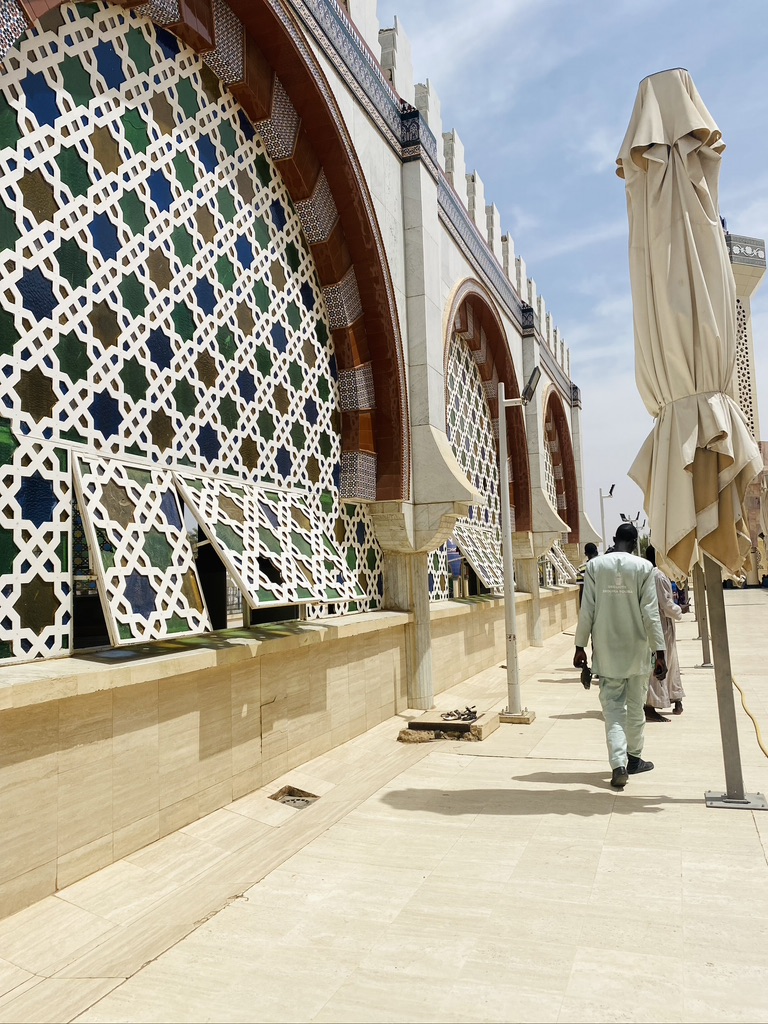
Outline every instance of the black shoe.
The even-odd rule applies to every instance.
[[[613,769],[610,784],[614,789],[622,789],[628,784],[628,769],[622,766],[620,766]]]
[[[651,762],[642,760],[642,758],[634,755],[628,754],[628,759],[627,772],[631,775],[650,771],[654,769],[654,764]]]

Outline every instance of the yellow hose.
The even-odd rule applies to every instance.
[[[759,725],[753,714],[747,706],[744,692],[736,680],[732,677],[732,682],[740,694],[742,706],[744,710],[752,722],[754,727],[758,744],[764,755],[768,758],[768,751],[763,741]]]

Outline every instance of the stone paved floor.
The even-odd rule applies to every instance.
[[[565,635],[521,655],[525,700],[538,714],[530,727],[503,726],[483,743],[396,744],[397,718],[257,792],[0,924],[0,1021],[148,1022],[153,1021],[768,1021],[768,812],[706,810],[702,791],[723,786],[712,671],[694,667],[702,659],[692,616],[678,629],[687,698],[683,717],[646,728],[646,755],[656,761],[656,771],[634,779],[621,795],[610,791],[597,693],[583,691],[570,664],[573,638]],[[727,593],[734,671],[768,736],[768,695],[764,668],[768,655],[768,590]],[[440,696],[440,706],[502,707],[506,674],[497,667]],[[751,724],[738,708],[746,788],[768,792],[768,762],[757,746]],[[297,812],[266,800],[285,781],[321,795],[312,807]]]

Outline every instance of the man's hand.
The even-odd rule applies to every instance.
[[[576,647],[572,665],[576,668],[586,667],[588,663],[587,655],[583,647]]]
[[[667,666],[665,658],[665,651],[657,651],[655,657],[655,664],[653,674],[657,679],[662,680],[667,677]]]

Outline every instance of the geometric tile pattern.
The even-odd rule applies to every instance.
[[[336,284],[326,286],[324,293],[331,330],[352,326],[362,315],[363,310],[354,268],[352,265],[341,281]]]
[[[296,208],[302,223],[303,229],[308,242],[314,244],[326,241],[330,236],[339,216],[325,172],[321,170],[316,182],[311,196],[296,203]]]
[[[496,442],[486,392],[476,361],[465,340],[454,332],[450,344],[447,363],[446,386],[447,436],[459,464],[473,486],[485,499],[485,506],[471,506],[468,517],[457,521],[453,538],[458,548],[472,566],[485,587],[493,591],[503,589],[498,461]]]
[[[339,371],[340,405],[343,411],[358,410],[366,410],[375,408],[375,393],[371,363],[369,362],[352,368]]]
[[[141,468],[114,460],[78,454],[75,458],[74,478],[91,551],[99,551],[95,567],[112,642],[116,645],[202,632],[212,628],[204,605],[192,548],[171,473],[166,470]],[[99,543],[102,535],[107,543]]]
[[[344,495],[355,498],[359,500],[374,501],[376,497],[376,471],[377,463],[375,454],[362,451],[341,451],[341,490]]]
[[[26,31],[28,26],[17,0],[0,0],[0,62],[8,51]]]
[[[70,602],[71,496],[69,454],[66,449],[16,434],[7,420],[0,419],[0,609],[0,659],[24,660],[67,654],[71,643],[71,621]]]
[[[184,499],[234,577],[251,607],[269,604],[292,604],[313,601],[331,601],[364,598],[364,594],[345,570],[342,554],[317,517],[313,516],[304,495],[296,492],[274,491],[214,478],[196,478],[175,474],[176,483]]]
[[[339,490],[341,448],[338,377],[327,308],[302,226],[281,177],[239,105],[194,51],[135,12],[102,3],[66,4],[9,50],[0,80],[0,415],[7,417],[17,438],[70,445],[109,458],[287,488],[301,486],[325,496],[322,514],[333,530],[346,531]],[[360,604],[370,608],[380,601],[376,580]],[[218,4],[217,24],[228,25],[229,7]],[[364,512],[367,545],[374,535]],[[71,584],[69,565],[58,589]]]
[[[288,159],[293,153],[300,123],[300,119],[279,79],[273,78],[273,85],[270,118],[257,122],[255,126],[263,140],[270,157],[276,161]]]
[[[244,31],[241,23],[224,0],[213,0],[214,38],[217,45],[214,49],[203,54],[203,59],[219,79],[226,84],[243,81],[244,72]]]

